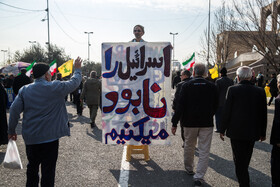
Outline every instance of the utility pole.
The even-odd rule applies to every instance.
[[[46,21],[47,20],[48,32],[48,42],[45,43],[48,45],[48,59],[50,63],[50,34],[49,19],[49,0],[47,0],[47,9],[45,10],[47,13],[47,19],[44,19],[40,20],[42,21]]]
[[[5,53],[9,50],[2,50],[0,51],[4,53],[4,66],[6,61],[5,58]]]
[[[88,35],[88,58],[88,62],[90,62],[90,45],[91,47],[90,40],[90,36],[89,35],[94,33],[92,32],[83,32]]]
[[[207,65],[209,68],[209,57],[210,43],[210,10],[211,0],[209,0],[209,7],[208,22],[208,44],[207,59]]]
[[[178,35],[178,33],[174,33],[170,32],[171,35],[173,35],[173,60],[172,60],[174,63],[175,59],[175,35]]]

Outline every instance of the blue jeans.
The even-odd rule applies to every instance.
[[[26,187],[38,187],[39,181],[39,167],[41,164],[41,175],[42,173],[41,182],[41,187],[54,187],[55,177],[56,163],[58,155],[59,140],[57,140],[52,142],[39,144],[30,145],[26,145],[26,152],[28,161],[27,170],[27,178]]]

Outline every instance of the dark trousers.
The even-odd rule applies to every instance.
[[[253,151],[253,149],[255,141],[243,140],[231,139],[231,143],[233,154],[233,158],[235,165],[235,170],[236,174],[239,184],[240,187],[249,187],[250,185],[250,181],[248,169]]]
[[[223,106],[219,106],[216,112],[215,116],[216,128],[217,132],[220,132],[221,124],[221,120],[222,114],[224,107]]]
[[[272,182],[272,186],[275,187],[280,187],[280,147],[279,147],[275,145],[274,144],[272,149],[271,156],[271,168]]]
[[[59,141],[57,140],[52,142],[47,143],[30,145],[26,145],[26,152],[28,161],[27,170],[27,178],[26,187],[38,187],[39,181],[39,167],[41,164],[41,175],[42,173],[41,182],[41,187],[54,187],[55,177],[56,163],[58,155],[58,153]]]
[[[74,100],[76,105],[77,113],[77,114],[82,115],[83,109],[83,103],[80,102],[80,94],[74,94]]]
[[[276,96],[271,96],[271,97],[268,104],[270,106],[272,102],[275,97]]]

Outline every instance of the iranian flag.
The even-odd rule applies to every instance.
[[[193,53],[193,54],[189,59],[182,63],[182,65],[183,65],[185,69],[190,70],[191,66],[192,68],[195,62],[195,53]]]
[[[55,59],[52,63],[51,61],[50,67],[51,75],[53,76],[57,71],[57,64]]]
[[[35,59],[26,69],[27,73],[26,71],[26,76],[30,77],[31,73],[32,75],[33,70],[34,69],[32,69],[36,61]]]

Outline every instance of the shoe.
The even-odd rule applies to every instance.
[[[194,186],[197,187],[201,187],[202,186],[202,182],[198,180],[195,180],[194,182]]]
[[[189,175],[194,175],[195,173],[196,172],[190,171],[186,169],[186,173]]]

